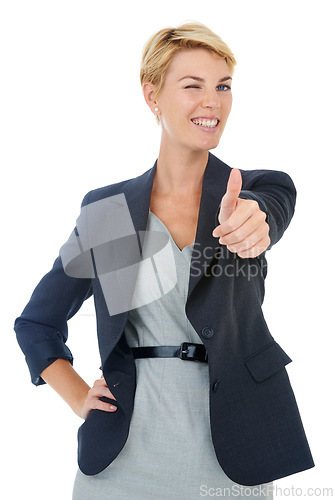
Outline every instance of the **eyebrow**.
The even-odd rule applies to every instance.
[[[196,76],[192,76],[188,75],[179,79],[178,81],[180,81],[184,79],[192,79],[200,82],[204,82],[204,79]],[[222,78],[217,82],[219,83],[223,82],[227,80],[232,80],[232,77],[228,76]]]

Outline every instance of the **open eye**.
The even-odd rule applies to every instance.
[[[220,85],[216,88],[218,89],[225,90],[223,89],[230,90],[231,88],[231,87],[224,85]]]

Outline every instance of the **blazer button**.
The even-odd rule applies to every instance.
[[[214,330],[213,329],[208,327],[204,327],[201,332],[203,337],[207,338],[211,338],[214,334]]]
[[[216,392],[218,389],[218,385],[219,387],[220,380],[217,380],[213,385],[213,392]]]

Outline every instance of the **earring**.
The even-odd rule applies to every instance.
[[[158,112],[159,110],[158,106],[157,108],[156,106],[154,109],[155,112]]]

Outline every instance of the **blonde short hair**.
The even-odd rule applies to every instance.
[[[166,74],[171,61],[174,55],[181,50],[187,48],[204,48],[211,51],[225,59],[231,76],[233,75],[235,65],[237,64],[233,54],[227,44],[223,42],[221,38],[213,32],[204,24],[195,22],[188,22],[176,28],[165,28],[158,31],[149,38],[143,48],[141,61],[140,74],[140,81],[142,86],[144,82],[149,82],[157,86],[154,95],[155,99],[163,85]],[[157,114],[156,119],[159,125],[160,120]]]

